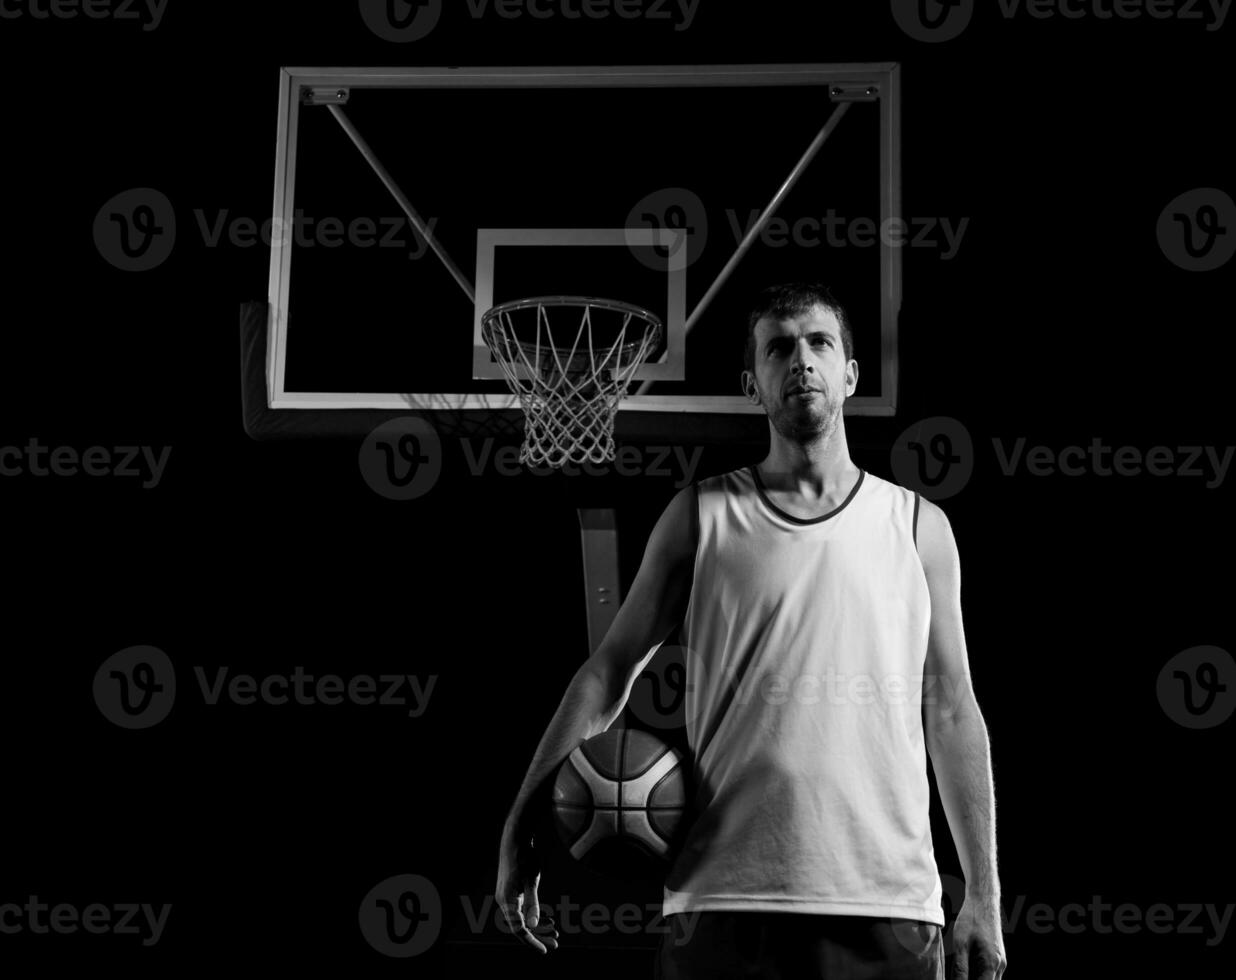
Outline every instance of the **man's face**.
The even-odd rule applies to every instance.
[[[754,372],[743,372],[744,388],[753,404],[762,404],[774,428],[785,438],[802,443],[829,433],[839,422],[845,398],[852,394],[857,380],[857,362],[846,360],[839,321],[832,312],[818,306],[800,316],[780,321],[766,317],[757,322],[754,332],[755,345]]]

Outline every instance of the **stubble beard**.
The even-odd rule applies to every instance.
[[[830,390],[820,382],[823,390],[817,398],[801,404],[795,405],[792,397],[788,403],[778,400],[770,417],[774,429],[785,439],[799,445],[806,445],[827,439],[836,428],[841,410],[841,403],[834,398]]]

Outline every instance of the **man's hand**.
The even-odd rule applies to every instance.
[[[558,947],[558,935],[553,918],[548,915],[542,923],[537,892],[541,875],[541,863],[531,837],[504,831],[500,851],[498,873],[495,895],[508,926],[517,939],[543,954]]]
[[[967,897],[963,902],[953,927],[953,943],[955,958],[953,976],[958,980],[1000,980],[1006,968],[1006,961],[998,902]]]

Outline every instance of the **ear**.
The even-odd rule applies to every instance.
[[[855,359],[851,359],[847,367],[846,379],[847,397],[852,396],[856,390],[859,373],[858,363]]]
[[[744,393],[752,405],[761,403],[761,401],[754,374],[750,371],[744,370],[741,376],[741,381]]]

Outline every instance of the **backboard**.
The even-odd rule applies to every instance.
[[[849,414],[892,415],[895,411],[901,270],[897,241],[880,231],[900,219],[898,68],[892,64],[506,68],[286,68],[281,74],[267,345],[267,393],[271,410],[369,409],[486,414],[518,409],[481,334],[481,318],[492,305],[537,295],[595,296],[655,312],[665,326],[662,344],[637,375],[619,414],[619,432],[645,439],[668,432],[685,415],[708,416],[719,434],[739,419],[763,415],[740,394],[747,309],[761,287],[798,278],[827,282],[852,316],[861,378]]]

